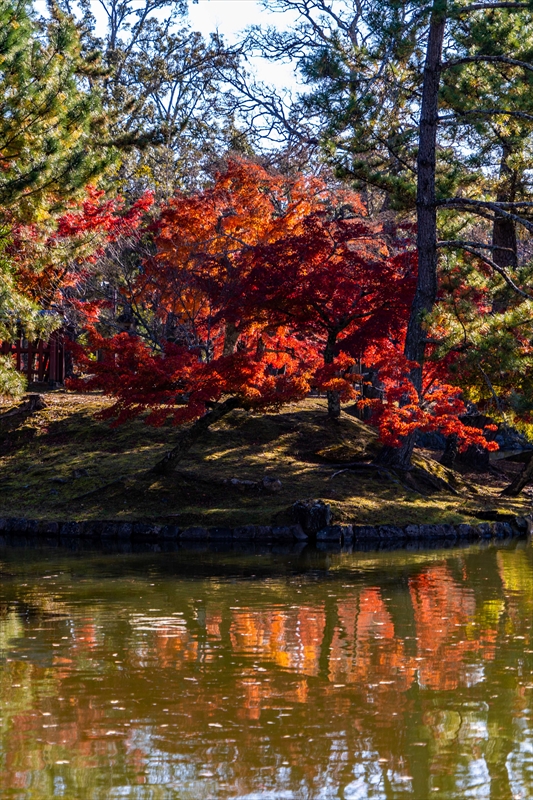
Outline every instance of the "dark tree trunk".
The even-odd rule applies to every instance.
[[[523,469],[506,488],[502,491],[502,495],[514,497],[519,495],[525,487],[533,478],[533,453],[529,460],[525,465]]]
[[[493,251],[492,256],[495,263],[504,268],[515,269],[518,263],[516,227],[514,221],[496,214],[493,225],[492,237]],[[500,165],[499,186],[496,198],[498,202],[513,202],[516,198],[518,173],[509,167],[509,159],[512,154],[512,149],[508,143],[504,143]],[[507,286],[493,300],[493,311],[502,312],[507,308]]]
[[[436,169],[436,144],[438,120],[438,99],[440,82],[443,42],[447,16],[447,0],[433,0],[424,70],[420,121],[419,126],[419,142],[417,164],[417,232],[418,274],[416,291],[411,309],[404,351],[406,358],[419,364],[411,371],[410,378],[417,391],[421,394],[422,382],[422,372],[426,348],[426,334],[424,319],[434,306],[437,293],[437,230],[435,185]],[[384,447],[376,460],[380,464],[401,469],[410,469],[415,438],[414,434],[407,436],[401,448]]]
[[[168,475],[173,472],[177,464],[189,451],[196,442],[209,428],[213,424],[223,418],[226,414],[235,409],[243,406],[243,402],[239,398],[231,397],[220,403],[197,420],[188,428],[182,432],[180,438],[174,448],[166,453],[164,457],[149,470],[149,474],[162,475]]]
[[[493,254],[493,260],[500,266],[513,268],[517,266],[517,241],[515,224],[513,220],[496,215],[493,225],[492,243],[494,247]],[[497,202],[513,202],[516,198],[516,192],[518,175],[516,171],[511,169],[508,164],[512,151],[511,146],[505,142],[503,146],[500,167],[500,182],[497,194]]]
[[[226,323],[224,339],[223,352],[224,356],[233,354],[239,337],[239,332],[236,326],[231,322]]]
[[[453,467],[458,454],[458,436],[454,434],[447,437],[444,451],[440,459],[441,464],[449,468]]]
[[[331,391],[327,391],[328,413],[328,418],[335,421],[339,420],[341,411],[340,392],[333,390]],[[335,348],[338,332],[335,330],[330,330],[328,336],[324,353],[324,360],[325,364],[329,364],[333,363],[335,355]]]

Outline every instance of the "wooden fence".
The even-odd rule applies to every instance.
[[[0,354],[5,355],[13,355],[17,370],[25,374],[29,383],[39,382],[58,383],[63,383],[65,376],[65,357],[64,334],[60,331],[55,331],[47,342],[41,340],[31,342],[22,337],[16,341],[0,343]]]

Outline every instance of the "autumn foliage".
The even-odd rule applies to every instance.
[[[306,396],[312,389],[327,393],[330,417],[338,417],[341,401],[354,399],[369,407],[383,442],[396,447],[415,429],[456,435],[461,449],[473,444],[491,448],[480,431],[463,426],[458,417],[466,410],[458,389],[449,380],[448,363],[426,363],[424,390],[420,398],[409,379],[410,365],[402,355],[407,320],[416,282],[416,258],[410,229],[369,218],[358,195],[315,178],[274,176],[258,165],[237,158],[215,177],[213,185],[201,192],[177,195],[168,202],[150,228],[155,244],[124,297],[131,307],[142,310],[144,328],[106,337],[92,324],[86,346],[77,348],[77,360],[85,376],[74,383],[77,388],[102,389],[117,400],[108,413],[119,423],[146,410],[148,424],[182,423],[201,418],[224,398],[232,397],[238,407],[269,408]],[[121,217],[113,205],[99,206],[99,196],[80,214],[66,217],[58,228],[57,236],[77,235],[80,230],[103,230],[110,239],[125,225],[136,226],[151,201],[147,198]],[[366,401],[360,394],[370,368],[377,377],[380,397]]]

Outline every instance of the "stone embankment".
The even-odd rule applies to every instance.
[[[23,518],[0,518],[0,544],[10,543],[19,538],[42,540],[49,544],[65,542],[78,539],[96,543],[116,542],[177,543],[183,546],[194,543],[238,542],[315,544],[320,549],[368,546],[408,546],[412,543],[442,543],[448,545],[455,542],[500,539],[527,535],[531,528],[531,519],[527,517],[510,517],[502,521],[485,522],[478,524],[414,524],[403,527],[388,525],[371,526],[367,525],[331,524],[331,512],[329,506],[321,501],[302,501],[293,507],[295,524],[280,526],[247,525],[236,527],[182,527],[172,524],[155,524],[139,522],[92,520],[88,521],[45,521]]]

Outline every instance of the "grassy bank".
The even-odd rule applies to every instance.
[[[52,392],[45,395],[47,407],[34,413],[3,416],[8,407],[0,407],[0,515],[55,519],[148,519],[190,525],[282,524],[289,521],[289,508],[296,500],[310,497],[321,498],[331,504],[335,520],[364,524],[395,524],[478,521],[483,514],[531,512],[531,497],[528,490],[517,500],[499,498],[499,492],[519,465],[503,465],[499,474],[477,474],[445,471],[432,459],[439,454],[417,451],[417,463],[448,481],[458,494],[446,491],[424,495],[408,488],[390,475],[342,471],[345,464],[373,455],[378,447],[374,431],[345,411],[338,426],[327,422],[324,400],[309,400],[276,413],[260,415],[236,411],[216,425],[168,478],[147,477],[144,473],[172,444],[180,432],[170,427],[152,429],[139,420],[114,429],[94,416],[109,402],[102,396]],[[228,483],[232,479],[260,482],[264,475],[280,479],[282,488],[275,493]]]

